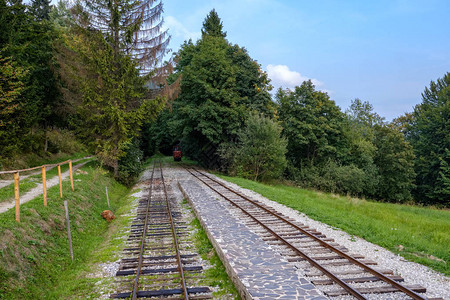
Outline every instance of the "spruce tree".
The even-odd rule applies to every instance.
[[[163,19],[162,15],[163,9],[163,5],[162,1],[152,0],[117,0],[113,1],[95,0],[84,0],[78,7],[79,11],[85,13],[88,18],[81,18],[79,24],[85,27],[102,32],[106,39],[113,49],[113,54],[117,56],[120,52],[131,56],[134,60],[138,61],[141,73],[146,74],[152,72],[160,74],[165,71],[158,72],[158,66],[162,66],[163,58],[167,54],[170,37],[167,30],[162,32]]]
[[[160,32],[162,21],[162,1],[155,5],[155,1],[129,1],[125,0],[109,1],[95,0],[91,2],[85,1],[83,5],[79,4],[74,8],[75,13],[74,18],[76,25],[74,29],[75,38],[70,38],[66,40],[78,61],[73,61],[73,66],[79,70],[74,74],[78,77],[79,87],[82,92],[82,101],[77,107],[79,118],[75,122],[82,120],[78,127],[80,134],[88,140],[103,163],[113,168],[115,176],[119,176],[119,161],[131,147],[133,140],[139,133],[144,120],[155,118],[165,102],[161,97],[152,97],[149,89],[145,87],[154,74],[155,68],[160,58],[165,54],[168,41],[167,32]]]
[[[49,20],[50,16],[51,6],[50,7],[51,0],[32,0],[31,9],[31,11],[37,21],[48,20]]]

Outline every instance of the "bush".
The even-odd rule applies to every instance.
[[[251,114],[246,124],[246,127],[238,132],[238,141],[237,145],[231,144],[225,144],[220,147],[219,152],[220,156],[225,160],[229,167],[229,173],[255,180],[261,179],[263,180],[279,178],[286,166],[286,160],[285,156],[287,143],[285,139],[281,137],[281,126],[272,120],[261,115],[255,114]]]
[[[119,165],[118,177],[117,180],[127,186],[130,186],[134,184],[143,168],[143,151],[139,147],[139,143],[137,139],[134,139],[131,143],[127,144],[124,150],[126,154],[122,157],[120,159],[118,163]]]
[[[84,150],[84,146],[78,142],[74,134],[67,130],[52,129],[52,130],[47,131],[46,135],[48,142],[48,147],[47,151],[53,153],[72,153],[79,152]]]
[[[327,163],[319,167],[315,166],[305,166],[299,169],[296,169],[292,166],[288,168],[291,178],[295,180],[300,186],[307,188],[311,188],[327,192],[343,194],[349,194],[357,196],[362,195],[366,187],[366,175],[365,171],[352,164],[344,166],[338,165],[334,160],[329,160]]]

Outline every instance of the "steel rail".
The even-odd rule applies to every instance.
[[[145,241],[147,233],[148,222],[149,216],[149,209],[152,195],[153,185],[153,180],[155,168],[155,163],[153,166],[152,173],[150,181],[150,189],[146,208],[146,212],[144,225],[143,230],[142,239],[140,247],[139,261],[136,273],[136,277],[133,290],[132,297],[131,299],[136,300],[138,292],[140,274],[141,272],[143,260],[143,255],[145,247]]]
[[[305,259],[311,264],[324,273],[343,288],[349,293],[358,299],[363,300],[368,299],[365,297],[352,287],[322,266],[314,259],[310,257],[302,251],[297,248],[292,244],[271,229],[239,205],[227,197],[191,171],[187,169],[190,173],[201,181],[221,196],[227,200],[233,205],[240,209],[247,215],[261,226],[274,235],[278,239],[299,255]],[[199,173],[208,178],[210,178],[206,176],[199,172]]]
[[[164,179],[161,162],[160,161],[161,180],[163,185],[165,197],[167,203],[167,207],[171,226],[174,243],[176,253],[178,268],[180,275],[181,279],[181,283],[184,296],[184,299],[187,300],[189,299],[189,296],[188,291],[186,285],[184,274],[181,257],[178,244],[176,231],[174,221],[173,221],[171,209],[167,193],[167,191]]]
[[[353,263],[357,265],[378,278],[387,283],[393,286],[399,290],[403,292],[412,298],[416,300],[427,300],[425,298],[408,288],[402,285],[388,277],[356,259],[340,250],[336,248],[324,241],[302,228],[279,215],[274,213],[265,207],[243,195],[237,192],[220,182],[201,172],[202,171],[194,170],[201,174],[210,180],[218,184],[231,192],[248,201],[263,210],[274,216],[293,227],[314,240],[318,242],[323,246],[327,248]],[[211,188],[217,192],[214,188],[207,184]],[[196,176],[191,172],[187,169],[193,175],[198,178],[198,176]],[[206,184],[204,181],[199,178],[199,179]]]

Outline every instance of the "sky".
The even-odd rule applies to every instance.
[[[411,110],[421,102],[421,94],[430,81],[435,81],[450,71],[450,0],[393,0],[361,1],[339,0],[334,1],[274,0],[163,0],[165,25],[172,37],[170,47],[175,53],[186,39],[195,41],[201,37],[202,24],[207,14],[214,8],[221,19],[229,42],[246,48],[250,56],[260,64],[262,69],[268,73],[274,87],[293,88],[310,78],[318,90],[326,91],[344,112],[355,98],[370,102],[377,113],[389,121]]]

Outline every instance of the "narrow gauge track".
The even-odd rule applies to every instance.
[[[189,245],[183,245],[183,236],[189,235],[188,228],[170,195],[170,191],[165,182],[161,162],[160,161],[158,169],[154,163],[148,190],[148,194],[140,199],[137,214],[133,221],[124,253],[126,257],[121,260],[119,270],[116,274],[121,292],[113,294],[109,298],[134,299],[139,298],[156,299],[160,298],[167,299],[212,299],[212,292],[209,287],[188,287],[188,282],[195,283],[201,277],[202,267],[197,261],[199,255],[191,252]]]
[[[261,233],[265,240],[280,248],[284,255],[288,256],[288,262],[307,262],[317,270],[307,274],[312,283],[330,297],[351,295],[358,299],[376,298],[383,293],[383,299],[390,299],[391,296],[397,298],[428,299],[417,293],[425,293],[426,289],[418,285],[405,286],[400,283],[404,279],[399,276],[394,276],[392,270],[377,270],[368,265],[376,265],[375,262],[364,260],[362,255],[349,255],[347,249],[338,245],[331,239],[327,239],[324,235],[277,212],[272,208],[265,205],[258,201],[251,199],[210,176],[196,169],[188,168],[186,170],[250,218],[252,223],[263,229]],[[403,292],[403,296],[398,295]]]

